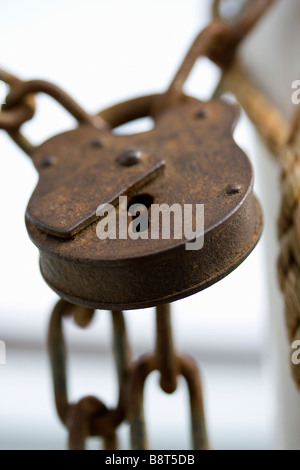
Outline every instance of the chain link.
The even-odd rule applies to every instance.
[[[298,104],[292,123],[286,122],[282,114],[257,85],[249,73],[237,59],[231,68],[226,70],[216,91],[215,96],[219,96],[228,91],[233,93],[254,125],[280,166],[281,176],[281,207],[278,222],[278,236],[280,244],[280,252],[278,258],[278,274],[279,284],[284,296],[285,306],[285,313],[288,337],[291,347],[291,353],[290,362],[292,374],[297,387],[300,391],[300,378],[299,365],[292,360],[294,342],[298,342],[300,337],[300,297],[299,293],[300,285],[300,239],[299,235],[300,205],[300,116]],[[215,2],[216,9],[219,2]]]
[[[144,414],[143,392],[146,379],[154,370],[159,370],[159,362],[165,359],[155,355],[148,354],[141,358],[136,364],[132,372],[130,393],[131,399],[130,411],[131,437],[132,449],[136,450],[149,449]],[[208,450],[208,444],[202,394],[202,387],[198,369],[194,360],[187,356],[174,354],[173,360],[177,368],[177,375],[181,375],[187,382],[190,398],[191,420],[191,424],[193,443],[193,449],[198,450]]]
[[[126,385],[129,372],[129,361],[130,355],[124,319],[122,312],[113,312],[114,346],[119,382],[119,401],[116,409],[108,409],[101,401],[94,397],[87,397],[74,404],[69,403],[68,395],[66,369],[67,362],[66,357],[66,348],[63,331],[63,319],[72,316],[80,327],[87,327],[95,314],[89,309],[73,305],[61,299],[54,308],[50,322],[48,338],[48,346],[53,376],[55,400],[58,414],[62,422],[69,431],[69,445],[71,449],[84,449],[87,436],[101,436],[109,447],[116,446],[115,430],[126,417],[127,390]]]
[[[19,127],[34,116],[35,110],[35,106],[34,99],[32,94],[29,94],[21,98],[13,107],[8,106],[7,97],[1,107],[0,118],[0,128],[9,131],[18,129]],[[0,70],[0,80],[9,86],[11,90],[18,86],[22,85],[22,81],[13,75],[1,69]]]
[[[23,124],[32,119],[35,113],[35,95],[39,93],[43,93],[53,98],[62,106],[80,123],[85,123],[100,129],[109,127],[100,115],[90,115],[75,101],[65,92],[57,86],[47,81],[37,80],[23,81],[0,68],[0,80],[7,84],[10,90],[0,111],[0,129],[6,130],[10,136],[24,152],[31,156],[35,150],[35,146],[32,145],[20,131],[20,128]]]
[[[232,64],[238,46],[256,24],[266,11],[276,0],[255,0],[247,1],[245,6],[240,13],[230,21],[223,19],[220,13],[220,0],[213,2],[213,9],[214,19],[209,26],[200,33],[194,42],[166,93],[158,97],[151,111],[152,115],[180,100],[182,97],[184,84],[194,64],[199,57],[204,56],[209,58],[224,70]],[[13,139],[30,157],[36,148],[20,133],[20,127],[34,116],[35,109],[34,96],[38,93],[44,93],[52,97],[74,116],[79,123],[86,123],[100,129],[108,126],[101,115],[90,115],[82,108],[67,94],[54,84],[40,80],[23,81],[0,69],[0,80],[9,85],[10,91],[0,111],[0,129],[6,130]]]
[[[53,376],[56,407],[59,417],[69,432],[69,447],[73,450],[84,449],[86,438],[90,436],[103,437],[105,448],[117,448],[116,430],[121,423],[128,420],[131,428],[131,440],[133,449],[143,449],[148,448],[148,442],[144,416],[143,392],[145,381],[149,374],[155,370],[161,371],[161,387],[167,393],[173,393],[177,388],[177,376],[182,375],[187,382],[190,398],[192,437],[194,449],[204,450],[208,448],[201,383],[197,366],[192,358],[174,353],[170,319],[170,309],[169,305],[158,307],[156,311],[157,321],[157,332],[156,353],[146,355],[132,363],[128,342],[124,316],[122,312],[112,312],[113,328],[114,334],[113,339],[115,358],[119,381],[119,400],[116,409],[108,409],[97,397],[85,397],[76,404],[70,404],[68,399],[66,369],[66,347],[63,333],[62,322],[63,318],[72,316],[81,327],[86,327],[93,317],[94,311],[73,305],[61,299],[54,309],[51,317],[48,340],[48,344]]]
[[[168,107],[180,99],[183,93],[184,85],[196,61],[201,57],[207,57],[217,65],[224,71],[231,66],[235,58],[237,49],[240,44],[251,31],[269,8],[274,4],[276,0],[254,0],[248,1],[240,13],[229,21],[223,18],[220,13],[220,0],[213,3],[213,20],[196,38],[182,63],[166,93],[155,105],[153,112],[156,113],[163,109]]]

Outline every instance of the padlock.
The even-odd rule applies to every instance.
[[[67,301],[92,308],[113,310],[142,308],[172,302],[195,293],[212,285],[234,270],[250,253],[260,237],[262,225],[261,209],[253,193],[253,169],[247,157],[234,141],[232,134],[238,115],[237,107],[222,100],[202,101],[183,95],[180,100],[153,114],[159,95],[152,95],[125,102],[103,111],[101,115],[107,124],[106,128],[100,130],[86,123],[73,130],[51,138],[36,149],[32,157],[40,178],[26,211],[26,222],[29,235],[40,251],[40,264],[42,275],[51,288]],[[97,228],[100,219],[96,208],[109,204],[116,208],[116,219],[120,222],[120,196],[143,206],[150,211],[153,204],[171,207],[178,204],[182,207],[200,205],[204,206],[204,243],[201,249],[186,249],[187,242],[193,242],[183,235],[181,239],[176,238],[174,230],[169,238],[112,238],[98,239]],[[113,129],[132,120],[147,116],[154,117],[154,129],[133,135],[117,135]],[[193,211],[191,225],[197,225],[196,215]],[[150,215],[148,230],[150,234],[152,221]],[[160,218],[159,234],[164,229]]]

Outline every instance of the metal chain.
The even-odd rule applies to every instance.
[[[20,127],[29,120],[33,118],[35,111],[35,95],[39,93],[44,93],[56,100],[62,106],[80,123],[85,123],[100,129],[109,127],[99,114],[95,116],[89,114],[75,101],[65,92],[57,86],[47,81],[37,80],[23,81],[0,68],[0,80],[9,85],[10,91],[0,111],[0,129],[6,130],[10,136],[22,149],[26,153],[31,157],[36,148],[30,143],[20,131]]]
[[[181,375],[187,382],[190,398],[191,420],[191,424],[193,443],[193,448],[197,450],[208,450],[208,443],[204,412],[201,381],[196,363],[193,359],[184,355],[179,355],[174,352],[170,316],[170,305],[165,305],[156,307],[156,331],[157,335],[156,350],[154,354],[146,354],[137,361],[132,370],[130,384],[130,392],[131,402],[129,412],[129,416],[131,427],[131,435],[132,449],[137,450],[148,449],[147,435],[144,418],[143,394],[145,382],[150,373],[157,369],[160,373],[161,377],[160,384],[163,391],[171,395],[177,388],[177,377]]]
[[[194,42],[173,80],[168,90],[163,95],[159,95],[150,113],[154,115],[164,108],[168,107],[182,98],[184,84],[194,64],[199,57],[204,56],[209,58],[224,70],[228,69],[234,59],[237,47],[248,34],[267,10],[277,0],[252,0],[247,2],[241,13],[229,22],[220,16],[220,1],[214,1],[213,11],[216,16],[207,28],[200,33]],[[66,93],[58,87],[48,82],[40,80],[23,81],[0,69],[0,79],[9,85],[10,91],[0,112],[0,129],[6,130],[13,139],[30,157],[36,148],[20,133],[20,127],[33,117],[35,108],[34,103],[34,96],[38,93],[45,93],[52,97],[74,116],[77,121],[87,123],[97,128],[109,127],[100,114],[94,116],[89,114],[84,110]]]
[[[72,316],[79,327],[84,328],[92,321],[94,311],[73,305],[61,299],[54,309],[51,317],[48,338],[48,346],[53,376],[55,399],[58,414],[62,422],[69,431],[69,449],[85,449],[85,441],[88,436],[103,436],[106,448],[116,448],[116,429],[125,418],[128,399],[126,386],[130,363],[130,356],[124,319],[122,312],[113,312],[114,346],[120,389],[118,406],[114,409],[108,409],[101,401],[94,397],[87,397],[81,400],[76,404],[70,404],[68,398],[66,368],[66,348],[63,331],[63,318]]]
[[[119,400],[116,409],[109,409],[96,397],[85,397],[76,404],[70,404],[68,399],[66,369],[66,347],[63,332],[62,319],[72,316],[79,327],[87,327],[95,313],[91,310],[73,305],[61,299],[54,309],[51,317],[48,340],[48,345],[53,376],[55,399],[57,411],[60,418],[69,431],[69,447],[73,450],[80,450],[85,448],[86,437],[93,436],[103,437],[105,448],[116,449],[117,443],[116,430],[123,421],[130,421],[132,449],[148,449],[148,442],[144,417],[143,393],[145,381],[149,374],[155,370],[161,371],[161,387],[167,393],[172,394],[177,388],[177,376],[182,375],[187,382],[190,398],[192,436],[194,449],[204,450],[208,448],[201,383],[197,366],[194,359],[174,353],[170,317],[170,305],[158,306],[156,310],[157,329],[156,353],[146,355],[132,363],[128,342],[124,316],[122,312],[112,312],[113,326],[113,341],[116,364],[119,381]]]
[[[2,105],[0,116],[0,128],[8,131],[15,130],[27,121],[31,119],[34,115],[35,111],[35,105],[33,95],[29,94],[30,95],[26,95],[16,103],[13,107],[9,107],[6,103]],[[1,69],[0,70],[0,80],[7,84],[12,89],[18,86],[22,83],[20,79],[9,73]]]
[[[266,12],[274,3],[277,0],[254,0],[248,1],[242,12],[235,17],[229,22],[221,17],[219,12],[220,4],[220,0],[213,3],[213,12],[216,16],[208,26],[197,36],[164,96],[157,101],[154,109],[154,113],[170,106],[181,98],[184,85],[196,61],[201,57],[206,57],[210,59],[224,71],[230,67],[234,60],[237,48],[243,40],[251,31]]]
[[[300,339],[300,241],[299,233],[300,205],[300,116],[299,105],[292,123],[286,122],[278,109],[267,98],[254,82],[249,72],[246,71],[238,60],[224,73],[215,95],[219,96],[226,91],[231,91],[236,97],[251,120],[278,162],[281,170],[281,179],[280,183],[282,196],[280,213],[278,220],[278,236],[280,244],[280,251],[278,259],[278,274],[279,284],[284,296],[286,322],[289,341],[291,345]],[[300,391],[300,375],[299,366],[290,360],[292,374],[297,387]],[[291,347],[291,356],[294,351]]]

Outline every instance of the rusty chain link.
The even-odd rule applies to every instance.
[[[204,450],[208,449],[208,444],[204,412],[201,381],[196,363],[193,359],[184,355],[179,355],[175,353],[173,343],[170,314],[170,304],[156,307],[156,350],[154,354],[146,354],[137,361],[131,371],[130,390],[130,401],[129,418],[131,426],[131,435],[132,449],[137,450],[148,449],[148,444],[147,435],[144,417],[144,412],[143,395],[145,382],[150,373],[156,370],[160,372],[160,384],[163,391],[171,395],[177,388],[177,377],[181,375],[187,382],[190,398],[191,420],[191,425],[193,441],[193,449]]]
[[[101,401],[94,397],[86,397],[75,404],[69,404],[66,371],[66,348],[63,331],[63,319],[72,316],[80,328],[88,326],[92,319],[94,314],[92,310],[70,304],[60,299],[53,311],[50,322],[48,340],[48,347],[53,375],[55,399],[58,414],[62,422],[69,431],[69,449],[85,449],[85,439],[90,436],[104,437],[105,448],[116,448],[116,437],[115,430],[119,426],[126,416],[127,390],[124,386],[127,382],[130,364],[130,355],[124,319],[122,312],[113,312],[114,348],[120,388],[119,401],[116,409],[108,409]]]
[[[230,68],[224,71],[221,81],[214,95],[219,96],[228,91],[233,93],[254,125],[280,166],[281,174],[281,207],[278,222],[278,236],[280,244],[280,251],[277,263],[279,284],[284,296],[285,306],[285,315],[289,341],[291,346],[291,357],[293,353],[292,344],[300,339],[300,202],[300,117],[299,104],[292,123],[286,122],[281,113],[254,82],[249,71],[245,70],[240,60],[236,59]],[[293,377],[297,387],[300,391],[300,370],[298,365],[293,363],[290,357],[290,364]]]
[[[62,106],[80,123],[85,123],[100,129],[108,126],[105,122],[99,115],[94,116],[89,114],[75,101],[65,92],[57,86],[47,81],[39,80],[22,81],[4,70],[0,69],[0,80],[9,86],[10,91],[0,111],[0,129],[6,130],[12,139],[30,156],[34,153],[35,148],[25,137],[20,131],[22,125],[32,119],[35,113],[35,95],[39,93],[43,93],[53,98]]]
[[[254,0],[248,1],[246,5],[239,14],[230,21],[224,20],[220,15],[219,11],[221,0],[213,3],[213,14],[216,15],[208,26],[197,36],[164,96],[158,101],[154,109],[155,112],[170,106],[181,98],[184,85],[196,61],[201,57],[207,57],[217,65],[224,71],[230,67],[234,60],[237,48],[243,40],[250,32],[268,9],[273,5],[276,0]]]
[[[0,114],[0,128],[8,131],[17,129],[23,124],[34,116],[35,111],[35,107],[34,98],[32,94],[27,94],[11,107],[7,103],[3,104]],[[0,80],[9,86],[12,90],[21,85],[23,82],[13,75],[1,69],[0,70]]]
[[[113,328],[114,333],[113,340],[115,357],[119,381],[119,401],[116,409],[108,409],[97,397],[85,397],[76,404],[69,404],[67,387],[66,366],[66,347],[64,338],[62,320],[72,315],[79,327],[87,327],[93,317],[94,311],[73,305],[61,299],[54,308],[50,322],[48,345],[53,376],[56,406],[59,417],[69,432],[69,447],[73,450],[80,450],[85,448],[86,437],[92,436],[103,437],[105,449],[117,449],[116,431],[119,425],[126,420],[130,422],[132,449],[148,449],[148,443],[144,417],[143,394],[145,381],[149,374],[155,370],[160,371],[162,389],[167,393],[173,393],[177,388],[177,376],[182,375],[187,382],[190,398],[192,437],[194,449],[204,450],[208,447],[203,404],[201,383],[196,363],[193,359],[183,355],[174,354],[170,317],[170,309],[169,305],[157,307],[157,344],[155,353],[146,355],[135,362],[131,362],[131,356],[128,343],[124,316],[122,312],[112,312]]]
[[[154,353],[145,355],[132,363],[123,312],[112,312],[114,335],[113,344],[119,381],[119,399],[116,408],[110,409],[96,397],[86,397],[74,404],[69,404],[66,371],[66,347],[63,332],[63,317],[72,316],[78,325],[84,329],[91,321],[95,312],[60,300],[54,309],[50,323],[48,343],[52,367],[56,405],[59,417],[69,431],[69,445],[71,449],[84,449],[86,438],[90,436],[102,437],[106,449],[117,449],[117,428],[124,421],[130,422],[132,449],[142,449],[148,447],[143,400],[145,382],[150,373],[155,370],[159,371],[161,389],[171,395],[177,388],[177,379],[180,375],[186,380],[190,397],[191,423],[194,449],[208,449],[200,378],[195,361],[187,356],[175,353],[172,336],[169,304],[156,307],[156,347]],[[144,110],[149,107],[149,114],[154,115],[182,98],[184,85],[196,60],[202,56],[208,57],[222,69],[222,79],[215,93],[216,98],[227,91],[232,91],[274,154],[284,156],[279,159],[282,166],[282,182],[283,200],[279,226],[279,235],[281,242],[281,253],[279,261],[280,284],[285,295],[288,329],[291,340],[300,337],[300,254],[299,220],[300,215],[299,126],[295,126],[291,139],[290,126],[283,119],[281,115],[254,84],[237,58],[236,51],[242,41],[276,0],[254,0],[243,2],[243,7],[236,16],[227,20],[222,17],[221,0],[213,0],[213,21],[196,38],[166,93],[156,96],[152,108],[152,96],[133,101],[132,116],[144,115]],[[84,111],[77,103],[58,87],[40,80],[22,81],[0,69],[0,79],[9,85],[10,91],[0,113],[0,129],[5,129],[23,150],[32,156],[34,148],[20,132],[20,127],[34,116],[35,108],[34,96],[41,92],[50,95],[64,107],[80,122],[84,122],[97,128],[107,127],[105,112],[92,116]],[[295,379],[300,387],[299,369],[293,371]],[[112,122],[113,126],[122,124],[122,113],[118,113],[118,122]]]
[[[159,95],[152,110],[153,116],[162,109],[181,99],[185,82],[194,64],[199,57],[204,56],[209,58],[224,70],[232,63],[237,47],[256,24],[266,11],[276,0],[257,0],[247,1],[245,9],[230,22],[223,20],[219,13],[220,1],[214,1],[213,11],[216,16],[207,28],[200,33],[194,42],[165,95]],[[108,126],[100,113],[94,116],[89,114],[84,110],[66,93],[54,84],[40,80],[23,81],[0,69],[0,80],[9,85],[10,91],[0,112],[0,129],[6,130],[17,144],[30,156],[36,148],[20,133],[20,127],[32,118],[35,112],[34,97],[37,93],[44,93],[52,97],[66,109],[79,122],[85,122],[99,129]]]

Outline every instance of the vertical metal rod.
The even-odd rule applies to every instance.
[[[188,356],[180,356],[180,368],[182,376],[185,378],[188,386],[190,398],[191,425],[193,444],[193,450],[205,450],[209,449],[208,439],[206,427],[205,415],[203,401],[202,385],[199,371],[196,363],[194,359]]]
[[[124,315],[122,311],[112,311],[113,331],[113,350],[117,368],[119,387],[122,387],[125,382],[126,382],[130,367],[131,359],[132,355],[127,335],[125,320]]]
[[[140,400],[136,402],[135,413],[133,418],[131,421],[130,433],[131,437],[131,444],[132,450],[148,450],[149,448],[148,438],[146,426],[145,422],[144,405],[143,396],[141,393]]]
[[[149,449],[149,445],[146,426],[145,424],[144,409],[144,388],[146,379],[152,371],[157,369],[157,361],[155,355],[146,354],[139,359],[132,368],[132,372],[130,380],[130,429],[132,450],[145,450]]]
[[[161,387],[166,393],[171,394],[177,389],[177,378],[178,368],[174,348],[172,333],[170,304],[156,306],[156,330],[157,334],[156,341],[156,352],[158,364],[158,368],[161,374],[161,382],[160,380]]]
[[[48,346],[51,366],[54,384],[55,399],[57,411],[60,418],[65,425],[69,409],[66,373],[66,348],[62,328],[62,318],[67,314],[69,303],[61,299],[56,305],[53,311],[50,322],[48,337]]]
[[[119,393],[119,400],[118,409],[126,409],[127,393],[125,389],[130,371],[131,358],[132,358],[131,350],[128,339],[124,315],[122,311],[112,311],[113,333],[113,351],[118,375]],[[104,439],[105,450],[116,450],[118,447],[118,443],[117,434],[115,433],[110,437]]]
[[[104,449],[107,450],[114,450],[118,449],[118,442],[117,435],[118,434],[114,433],[112,435],[104,437]]]

